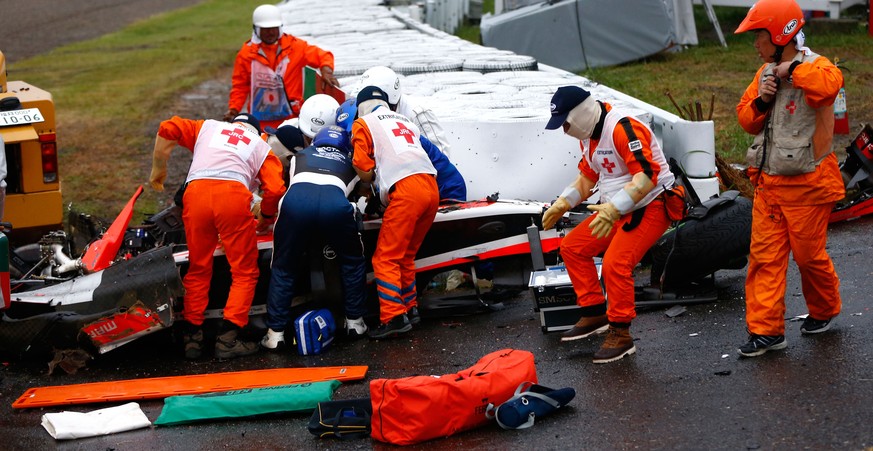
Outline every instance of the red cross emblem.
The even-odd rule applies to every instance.
[[[797,107],[794,101],[792,100],[785,108],[788,110],[790,115],[793,115]]]
[[[602,167],[607,170],[610,175],[613,171],[611,170],[616,167],[616,164],[611,162],[606,158],[604,158],[602,163],[601,164]]]
[[[414,132],[406,127],[403,123],[397,122],[398,128],[392,130],[394,136],[404,138],[409,144],[413,144],[414,140]]]
[[[245,136],[243,129],[237,128],[233,130],[224,130],[220,133],[223,135],[228,136],[228,143],[235,146],[241,141],[246,144],[250,144],[251,139]]]

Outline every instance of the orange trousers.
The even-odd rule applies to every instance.
[[[564,261],[580,307],[588,307],[602,304],[608,299],[607,315],[610,322],[621,323],[629,323],[636,317],[633,270],[651,246],[663,235],[670,223],[662,198],[658,197],[647,206],[641,222],[630,231],[622,231],[622,226],[632,220],[632,213],[623,215],[616,223],[608,236],[598,239],[592,236],[588,224],[595,218],[594,214],[573,229],[561,242],[560,254]],[[606,291],[605,299],[593,258],[603,254],[601,272]]]
[[[375,251],[372,260],[380,308],[380,320],[383,324],[400,315],[417,305],[417,295],[415,265],[415,256],[434,220],[438,208],[439,193],[435,178],[428,174],[414,174],[398,181],[389,195],[389,204],[384,213]]]
[[[183,280],[185,291],[183,314],[185,320],[195,325],[201,325],[204,320],[204,313],[208,305],[213,265],[213,254],[220,239],[230,266],[232,281],[224,311],[224,319],[242,327],[246,326],[259,274],[257,261],[258,255],[254,217],[250,210],[252,195],[243,184],[233,181],[203,179],[192,181],[187,187],[183,201],[183,220],[189,254],[189,268]]]
[[[826,249],[828,219],[834,203],[809,206],[769,206],[762,196],[756,195],[753,203],[752,236],[746,285],[746,319],[749,332],[760,335],[784,335],[786,306],[785,297],[789,250],[799,269],[802,290],[808,309],[809,315],[816,319],[825,320],[835,316],[841,311],[841,299],[839,291],[839,280]]]

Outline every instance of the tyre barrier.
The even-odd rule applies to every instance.
[[[369,58],[365,59],[345,60],[338,61],[335,65],[334,74],[337,78],[353,77],[354,76],[359,77],[368,69],[382,64],[378,60]]]
[[[542,129],[549,116],[548,101],[559,86],[574,85],[586,88],[597,98],[617,106],[620,99],[633,99],[578,75],[537,63],[535,58],[473,44],[412,19],[397,8],[389,9],[383,0],[289,0],[278,4],[286,19],[284,30],[334,53],[337,78],[343,78],[342,89],[348,93],[358,86],[357,81],[348,81],[344,78],[358,76],[369,67],[382,64],[391,67],[401,75],[427,74],[420,82],[404,81],[404,94],[426,96],[419,102],[439,119],[452,148],[470,150],[453,152],[453,162],[468,179],[468,197],[483,197],[499,191],[502,197],[553,200],[555,192],[563,188],[558,181],[578,176],[578,144],[558,133],[547,133]],[[449,74],[453,71],[481,75],[496,85],[509,78],[551,79],[555,83],[513,81],[505,84],[517,88],[498,98],[498,94],[470,96],[466,99],[436,98],[436,93],[460,84],[461,75],[451,75],[453,81],[437,82],[437,74]],[[670,118],[657,117],[667,122],[659,124],[665,148],[684,148],[684,136],[674,130]],[[525,151],[533,146],[550,148],[567,159],[567,163],[557,168]],[[645,105],[638,105],[629,113],[651,126],[655,117]],[[506,113],[505,100],[530,100],[535,103],[516,108],[516,112]],[[436,66],[432,63],[439,58],[451,58],[452,66]],[[389,24],[385,29],[374,30],[372,24]],[[540,173],[549,173],[550,177],[543,179]],[[373,64],[360,62],[367,57]]]
[[[538,86],[521,88],[519,91],[519,95],[523,98],[530,99],[550,99],[557,90],[557,86]]]
[[[538,68],[536,59],[530,56],[522,55],[503,55],[501,56],[474,58],[465,60],[463,64],[463,70],[468,71],[475,71],[484,73],[498,71],[531,70],[535,70]]]
[[[447,87],[438,91],[435,95],[440,97],[449,96],[461,97],[488,94],[495,95],[499,98],[507,98],[518,93],[518,89],[511,86],[496,84],[470,83],[472,84],[466,84]]]
[[[565,78],[544,76],[541,78],[524,77],[518,78],[509,78],[502,81],[501,84],[505,86],[511,86],[517,89],[521,89],[535,87],[557,87],[571,84]]]
[[[494,71],[483,74],[484,78],[492,82],[501,82],[508,79],[527,78],[539,79],[545,76],[560,76],[559,74],[546,72],[538,70],[515,70],[511,71]]]
[[[459,59],[447,57],[436,57],[430,58],[409,59],[404,61],[400,61],[390,64],[390,67],[396,72],[403,75],[408,75],[422,73],[459,71],[463,67],[464,61]]]
[[[405,80],[401,80],[401,85],[404,90],[412,86],[425,85],[432,85],[432,91],[438,91],[447,88],[451,86],[485,82],[483,75],[477,72],[449,72],[427,73],[415,74],[407,76]]]

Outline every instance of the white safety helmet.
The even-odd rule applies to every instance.
[[[299,122],[298,127],[309,139],[313,138],[318,131],[325,126],[336,125],[336,112],[339,107],[339,102],[327,94],[315,94],[306,100],[301,107],[299,115]]]
[[[368,69],[361,76],[361,86],[375,86],[379,88],[388,95],[388,103],[392,105],[397,105],[401,97],[400,78],[393,70],[385,66],[376,66]]]
[[[281,12],[277,6],[269,4],[265,4],[257,7],[254,11],[252,20],[254,26],[261,28],[271,28],[280,27],[283,25]]]
[[[299,118],[292,118],[284,121],[280,124],[278,128],[288,125],[299,128],[298,126],[299,122]]]

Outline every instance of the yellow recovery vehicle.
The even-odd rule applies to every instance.
[[[9,235],[12,240],[22,244],[37,240],[45,233],[63,228],[63,210],[61,189],[58,170],[58,149],[56,139],[56,123],[54,102],[51,93],[22,81],[8,81],[4,54],[0,51],[0,137],[4,143],[7,168],[5,207],[1,221],[13,224],[14,229]]]

